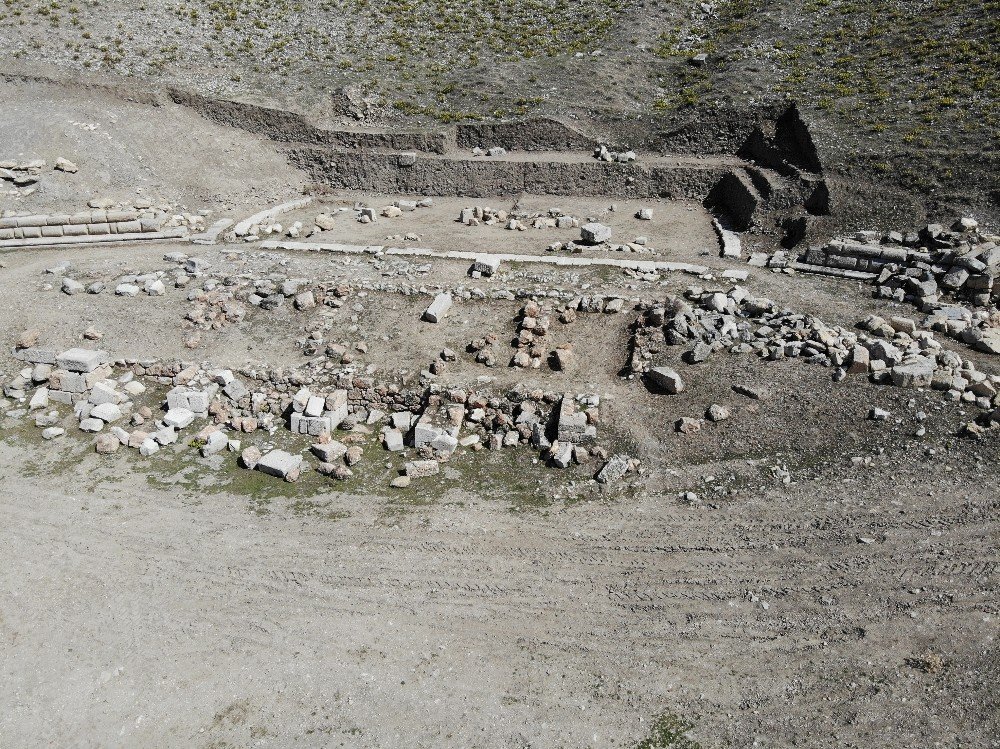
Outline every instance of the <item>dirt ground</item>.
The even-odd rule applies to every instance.
[[[488,483],[413,506],[349,493],[324,494],[338,512],[324,517],[249,513],[244,496],[152,489],[130,464],[94,466],[87,479],[71,469],[52,475],[25,476],[24,462],[40,445],[4,446],[2,505],[8,520],[3,553],[5,667],[2,732],[7,746],[45,745],[298,746],[621,746],[647,735],[651,718],[666,711],[692,720],[703,746],[993,746],[996,738],[996,550],[995,444],[977,458],[961,447],[947,458],[948,474],[933,461],[891,454],[863,473],[828,472],[784,488],[771,487],[692,509],[654,490],[633,498],[515,513]]]
[[[93,197],[107,197],[117,201],[129,201],[141,197],[194,212],[205,208],[223,216],[231,210],[250,212],[256,207],[300,194],[305,180],[274,149],[241,131],[214,125],[188,109],[177,105],[148,106],[119,100],[109,95],[54,84],[4,82],[0,83],[4,104],[0,122],[4,138],[0,159],[23,161],[43,158],[49,164],[37,191],[27,198],[12,198],[0,190],[0,210],[41,211],[69,207],[79,210]],[[59,156],[71,160],[81,169],[76,175],[50,171]]]
[[[659,747],[1000,747],[998,628],[1000,444],[994,431],[977,442],[955,436],[974,411],[937,393],[877,386],[858,376],[834,384],[828,367],[719,352],[697,366],[680,362],[681,346],[660,355],[689,385],[678,397],[655,394],[622,374],[634,314],[581,314],[573,324],[553,323],[552,340],[573,343],[580,365],[566,372],[482,366],[465,347],[492,331],[508,355],[521,302],[461,298],[442,324],[421,323],[419,316],[436,289],[529,289],[650,299],[717,282],[676,273],[645,280],[607,269],[511,264],[490,280],[467,278],[467,263],[260,250],[252,243],[199,248],[182,242],[11,252],[0,257],[0,370],[5,382],[21,368],[7,347],[22,329],[36,327],[44,344],[68,349],[92,326],[112,357],[182,359],[235,368],[251,363],[295,369],[308,359],[296,344],[316,324],[357,354],[364,372],[412,384],[444,346],[460,353],[440,382],[461,387],[481,381],[500,394],[515,385],[601,395],[599,443],[642,459],[642,472],[604,489],[593,481],[597,463],[557,472],[524,447],[478,453],[461,448],[438,477],[398,492],[387,485],[401,463],[370,438],[355,476],[341,483],[310,473],[292,485],[236,468],[230,454],[204,459],[180,444],[147,459],[127,450],[101,457],[79,431],[48,443],[26,419],[0,416],[0,664],[0,745],[7,747]],[[79,175],[44,174],[43,189],[22,200],[4,196],[0,208],[43,212],[81,207],[95,194],[135,192],[237,218],[298,193],[301,178],[270,144],[178,112],[62,95],[44,87],[4,86],[15,109],[0,110],[12,157],[68,157],[80,163]],[[172,250],[203,256],[213,278],[305,278],[321,285],[390,283],[411,292],[355,291],[339,309],[250,311],[245,321],[203,334],[197,349],[185,348],[187,291],[169,286],[163,297],[118,297],[110,290],[121,276],[176,268],[162,257]],[[707,212],[686,203],[654,203],[654,221],[639,222],[629,201],[523,197],[523,206],[599,216],[622,236],[643,233],[669,258],[724,269],[747,266],[718,259]],[[329,233],[331,241],[384,244],[386,234],[415,231],[429,248],[537,252],[571,232],[462,227],[453,220],[468,200],[436,199],[434,208],[366,226],[344,219]],[[869,288],[852,283],[752,269],[748,289],[835,325],[850,326],[871,311],[916,316],[911,307],[872,300]],[[687,436],[672,430],[679,416],[701,416],[712,402],[729,406],[733,418]],[[104,294],[62,295],[54,269],[65,260],[76,279],[108,283]],[[361,199],[380,206],[394,197],[352,193],[326,198],[300,215]],[[948,339],[941,341],[992,374],[997,365]],[[148,138],[149,127],[175,127],[184,137]],[[760,401],[736,394],[734,383],[766,390]],[[865,418],[875,405],[893,414],[885,423]],[[927,434],[915,436],[921,410]]]
[[[514,206],[530,215],[546,214],[552,209],[579,218],[581,225],[592,219],[613,229],[611,245],[633,242],[637,238],[646,237],[648,252],[637,253],[612,251],[603,246],[581,247],[581,256],[704,263],[707,257],[717,257],[718,239],[711,226],[711,214],[697,201],[653,199],[646,200],[544,196],[523,195],[487,201],[471,198],[434,197],[432,206],[391,218],[380,217],[375,223],[359,224],[350,212],[331,230],[318,233],[306,241],[389,246],[418,246],[438,250],[459,250],[519,254],[567,254],[546,252],[551,244],[580,240],[579,228],[533,228],[529,225],[524,231],[507,230],[503,224],[466,226],[458,222],[460,212],[465,207],[485,206],[510,212]],[[414,196],[388,195],[344,191],[333,196],[324,196],[307,208],[287,214],[280,218],[283,228],[298,220],[308,229],[318,211],[328,212],[336,217],[340,208],[352,208],[357,201],[379,209],[401,199],[412,200]],[[635,215],[639,208],[653,208],[653,220],[639,220]],[[409,233],[420,238],[416,242],[403,239]]]

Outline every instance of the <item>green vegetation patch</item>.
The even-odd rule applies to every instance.
[[[634,745],[636,749],[701,749],[701,744],[688,737],[687,733],[694,728],[694,724],[690,721],[673,713],[665,712],[655,719],[652,728],[648,737]]]
[[[981,135],[1000,126],[1000,0],[906,0],[896,3],[875,3],[858,0],[809,0],[805,3],[769,3],[762,0],[720,0],[711,13],[697,14],[689,21],[663,32],[652,53],[669,63],[671,74],[679,84],[671,93],[652,102],[653,109],[674,109],[721,96],[736,99],[740,88],[750,87],[750,93],[788,97],[845,123],[861,135],[885,137],[902,146],[923,148],[940,146],[937,135],[946,131],[949,138]],[[698,52],[710,55],[704,67],[689,64]]]

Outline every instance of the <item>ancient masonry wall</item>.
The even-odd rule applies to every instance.
[[[444,153],[448,138],[444,132],[400,131],[381,132],[357,130],[326,130],[312,125],[302,114],[232,101],[213,99],[171,87],[167,91],[174,103],[192,108],[203,116],[218,123],[256,133],[276,141],[314,144],[337,148],[382,149]]]
[[[25,239],[137,234],[159,232],[163,223],[163,218],[148,218],[135,211],[111,211],[97,210],[73,214],[35,215],[0,218],[0,242]]]
[[[536,151],[554,150],[585,151],[594,149],[599,143],[596,139],[556,120],[547,118],[539,118],[521,122],[460,124],[456,126],[456,143],[459,148],[471,149],[477,147],[487,148],[499,145],[509,150]]]
[[[314,182],[340,189],[374,190],[393,193],[482,197],[516,193],[593,196],[652,197],[703,199],[729,169],[722,166],[684,167],[648,166],[638,163],[623,164],[591,161],[569,163],[540,161],[528,162],[436,159],[404,154],[372,154],[340,152],[303,147],[289,149],[290,160],[311,175]]]

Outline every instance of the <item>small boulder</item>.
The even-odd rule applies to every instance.
[[[599,223],[589,223],[581,226],[581,239],[583,243],[593,245],[599,244],[610,240],[612,233],[611,228]]]
[[[668,367],[654,367],[647,374],[647,380],[657,388],[669,394],[677,394],[681,392],[686,388],[680,375],[674,370]]]

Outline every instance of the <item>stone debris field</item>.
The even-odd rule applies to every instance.
[[[535,131],[454,129],[438,133],[319,129],[272,138],[268,110],[236,109],[174,93],[155,102],[13,77],[0,84],[10,105],[0,116],[1,445],[4,533],[2,746],[691,747],[1000,746],[997,633],[1000,568],[1000,229],[985,219],[958,214],[906,226],[833,225],[822,172],[762,126],[749,150],[704,154],[621,147],[554,121]]]

